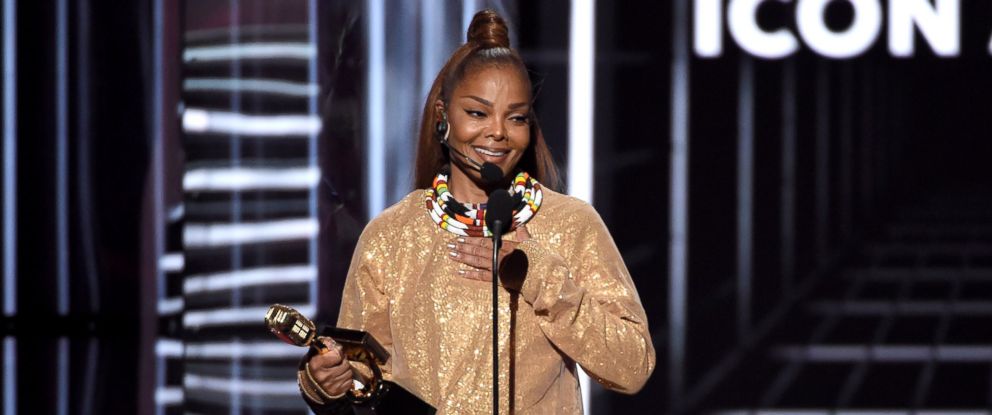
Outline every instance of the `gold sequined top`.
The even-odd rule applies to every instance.
[[[526,277],[518,294],[501,288],[499,302],[500,414],[580,414],[583,408],[575,363],[606,388],[632,394],[642,387],[655,367],[655,355],[643,307],[624,263],[604,223],[592,207],[577,199],[545,189],[543,205],[526,227],[533,238],[518,245],[528,261]],[[338,326],[370,331],[389,351],[392,359],[382,368],[387,377],[436,406],[439,414],[483,414],[492,412],[491,283],[466,279],[458,275],[459,264],[449,258],[447,245],[457,237],[439,228],[426,214],[423,191],[418,189],[368,224],[358,242],[345,285]]]

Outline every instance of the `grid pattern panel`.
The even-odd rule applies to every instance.
[[[182,379],[186,411],[198,413],[304,413],[306,409],[295,383],[295,366],[305,351],[279,342],[263,327],[262,317],[272,303],[288,304],[313,317],[315,310],[317,221],[316,216],[316,193],[321,174],[317,166],[316,141],[322,126],[315,104],[319,90],[316,79],[315,2],[298,0],[287,2],[250,1],[187,3],[188,14],[217,14],[216,20],[205,19],[185,31],[182,127],[187,155],[183,185],[186,206],[183,239],[185,270],[181,287],[184,306],[182,322],[184,367]]]
[[[879,238],[866,244],[858,255],[803,302],[795,314],[766,346],[758,348],[751,365],[745,365],[716,395],[721,402],[710,405],[710,412],[747,414],[816,413],[966,413],[985,414],[992,405],[992,332],[987,328],[992,320],[992,233],[989,228],[988,200],[945,195],[940,205],[915,206],[901,210]],[[734,392],[744,378],[755,384],[753,396]]]

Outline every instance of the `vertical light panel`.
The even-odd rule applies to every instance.
[[[76,117],[74,141],[77,146],[74,153],[76,162],[75,181],[77,189],[90,189],[92,183],[90,173],[91,157],[90,122],[91,111],[90,106],[89,64],[90,58],[90,24],[91,20],[89,0],[76,0],[75,58],[76,66],[74,71],[76,82],[76,96],[74,113]],[[95,313],[100,307],[100,293],[96,262],[96,246],[92,219],[92,197],[90,191],[79,191],[77,195],[77,224],[82,242],[78,247],[82,252],[81,258],[84,264],[85,276],[87,282],[89,310]],[[90,411],[89,407],[84,407],[84,413]]]
[[[367,0],[368,29],[368,76],[367,121],[366,162],[367,169],[366,180],[366,203],[368,219],[373,219],[385,206],[386,179],[385,174],[385,89],[385,16],[384,0]]]
[[[229,64],[231,80],[237,86],[231,94],[230,106],[232,113],[242,113],[242,95],[240,85],[242,76],[241,65],[241,55],[235,55]],[[235,45],[241,45],[240,33],[241,19],[240,0],[229,0],[229,14],[230,18],[228,35],[231,43]],[[234,131],[229,136],[230,150],[228,158],[232,167],[241,168],[241,137],[240,132]],[[230,214],[232,225],[237,226],[242,220],[242,192],[238,189],[231,191]],[[230,269],[235,272],[239,272],[243,264],[242,242],[234,242],[229,246],[230,256]],[[241,388],[232,388],[229,398],[229,405],[228,410],[230,415],[241,415],[243,398]],[[241,356],[231,359],[229,364],[231,381],[235,384],[241,381],[242,371],[242,365]],[[242,290],[238,288],[230,291],[230,307],[235,308],[242,307]],[[239,340],[235,335],[234,340]]]
[[[96,370],[98,366],[99,358],[99,340],[95,337],[91,337],[88,341],[87,349],[86,368],[83,381],[83,392],[81,408],[81,415],[91,415],[95,406],[95,390],[97,386],[96,375]]]
[[[781,232],[780,267],[782,281],[783,299],[792,291],[792,277],[795,267],[795,186],[796,164],[796,141],[797,137],[796,122],[796,63],[794,58],[789,58],[784,62],[782,81],[782,107],[781,187],[780,191],[781,199],[781,218],[780,228]]]
[[[462,4],[461,31],[458,32],[458,38],[457,40],[459,44],[467,40],[465,35],[475,13],[478,11],[479,7],[478,0],[462,0]]]
[[[68,16],[68,0],[58,0],[56,4],[56,174],[56,231],[57,303],[59,315],[66,315],[69,311],[69,288],[68,203],[68,121],[69,102],[68,79],[68,47],[69,39]],[[56,414],[61,415],[68,415],[69,407],[69,350],[68,337],[59,337],[57,344]]]
[[[236,86],[230,95],[230,108],[233,113],[242,113],[242,95],[240,85],[242,75],[241,70],[241,55],[234,55],[229,63],[229,67],[231,79]],[[229,0],[229,12],[230,20],[228,28],[228,35],[232,45],[241,45],[240,32],[241,19],[240,0]],[[228,135],[229,147],[229,157],[230,165],[235,168],[241,168],[241,131],[233,131]],[[230,214],[232,223],[236,225],[242,220],[242,194],[239,188],[231,191]],[[240,269],[242,265],[242,243],[234,243],[229,246],[230,254],[230,268],[234,270]],[[231,291],[231,304],[234,308],[241,305],[241,290],[236,289]],[[239,396],[236,392],[232,397],[232,410],[237,407]],[[235,365],[239,362],[234,360],[231,365]]]
[[[591,204],[593,201],[594,139],[595,43],[595,0],[573,0],[571,4],[569,48],[568,161],[567,181],[569,194]],[[591,414],[591,398],[590,379],[586,373],[580,370],[580,383],[585,414]]]
[[[594,105],[595,77],[595,0],[573,0],[571,6],[569,57],[568,147],[568,193],[591,204],[593,196]]]
[[[688,19],[688,0],[677,0],[673,3],[673,34],[671,116],[670,195],[669,286],[669,346],[668,367],[670,412],[678,412],[682,406],[686,324],[687,318],[686,298],[688,294],[687,279],[688,194],[689,130],[690,101],[689,92]]]
[[[318,20],[318,13],[317,0],[308,0],[308,41],[315,49],[319,51]],[[313,131],[308,138],[308,165],[311,171],[319,171],[318,146],[320,131]],[[318,68],[318,54],[314,54],[308,61],[308,85],[319,85]],[[309,189],[308,210],[308,215],[316,221],[317,215],[319,186],[314,186]],[[308,243],[310,265],[316,268],[318,261],[318,247],[319,237],[315,235]],[[308,101],[308,111],[311,117],[319,118],[320,114],[318,106],[317,94],[310,94]],[[310,282],[309,302],[312,306],[317,307],[318,278],[312,278]]]
[[[753,176],[754,97],[753,84],[754,80],[752,57],[743,54],[739,65],[738,108],[737,213],[737,320],[738,341],[743,345],[749,333],[751,322],[752,260]]]
[[[438,73],[445,61],[445,47],[447,43],[445,39],[446,10],[443,2],[435,0],[422,0],[420,4],[420,16],[421,36],[419,60],[420,74],[418,97],[426,97],[433,83],[435,74]]]
[[[57,306],[59,315],[64,315],[68,313],[69,304],[68,233],[68,104],[69,97],[68,88],[68,0],[58,0],[56,7],[56,126],[56,227]]]
[[[3,365],[3,415],[17,415],[17,385],[16,378],[17,368],[16,349],[17,345],[15,337],[5,337],[3,344],[4,350]],[[14,0],[7,0],[12,2]]]
[[[68,372],[69,360],[69,339],[66,337],[59,337],[57,345],[58,352],[57,359],[57,365],[59,369],[59,376],[56,380],[57,394],[58,397],[56,407],[58,415],[69,415],[69,376]]]
[[[155,264],[156,272],[158,302],[164,301],[166,292],[164,272],[161,259],[164,254],[165,237],[163,228],[164,220],[164,181],[163,138],[161,114],[163,109],[162,100],[163,96],[162,61],[163,0],[154,0],[153,7],[153,52],[152,79],[153,83],[152,100],[152,136],[153,154],[152,158],[154,237],[153,246],[156,260]]]
[[[152,62],[152,109],[151,120],[152,164],[151,168],[153,177],[152,182],[153,249],[155,261],[156,295],[156,304],[161,304],[166,298],[167,288],[166,275],[162,265],[165,248],[164,155],[164,138],[162,117],[163,109],[163,93],[164,87],[162,78],[163,50],[163,36],[164,0],[154,0],[152,6],[153,41]],[[156,356],[154,370],[156,392],[166,386],[166,364],[164,360]],[[166,412],[164,405],[156,398],[155,405],[155,415],[162,415]]]
[[[3,0],[3,23],[2,27],[3,45],[3,164],[3,283],[4,292],[3,301],[3,311],[5,316],[14,316],[17,310],[16,295],[17,284],[16,229],[16,154],[17,150],[16,133],[16,96],[17,92],[16,51],[16,35],[17,25],[15,0]],[[17,415],[17,379],[16,339],[12,337],[4,337],[3,346],[3,415]]]
[[[17,286],[17,257],[16,253],[17,239],[17,205],[16,201],[17,187],[16,173],[17,169],[17,113],[16,109],[17,93],[16,49],[17,13],[15,0],[4,0],[3,5],[3,156],[3,227],[4,231],[3,256],[3,285],[4,289],[3,310],[5,316],[15,315],[17,308],[16,296]],[[5,364],[4,369],[6,379],[9,367]],[[11,385],[8,381],[4,385]],[[14,385],[9,386],[16,390]]]

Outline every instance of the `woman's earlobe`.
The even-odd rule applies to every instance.
[[[435,114],[444,114],[446,111],[445,105],[443,101],[439,99],[435,101]],[[440,119],[440,116],[438,116],[438,119]]]

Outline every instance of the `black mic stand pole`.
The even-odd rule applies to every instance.
[[[493,244],[492,269],[493,273],[492,280],[492,316],[493,362],[493,414],[498,415],[498,402],[499,398],[498,373],[498,303],[499,250],[502,244],[501,237],[503,232],[502,228],[503,222],[498,220],[494,222],[495,226],[492,230],[493,236]]]
[[[492,351],[493,365],[493,414],[498,415],[499,396],[498,333],[498,319],[499,263],[499,253],[502,243],[501,237],[512,220],[512,201],[508,191],[501,189],[496,189],[489,194],[485,216],[485,221],[492,234],[493,241],[492,286],[492,337],[493,347]],[[480,170],[484,179],[490,183],[497,183],[503,176],[502,172],[496,165],[486,162]],[[512,395],[509,399],[513,399]]]

